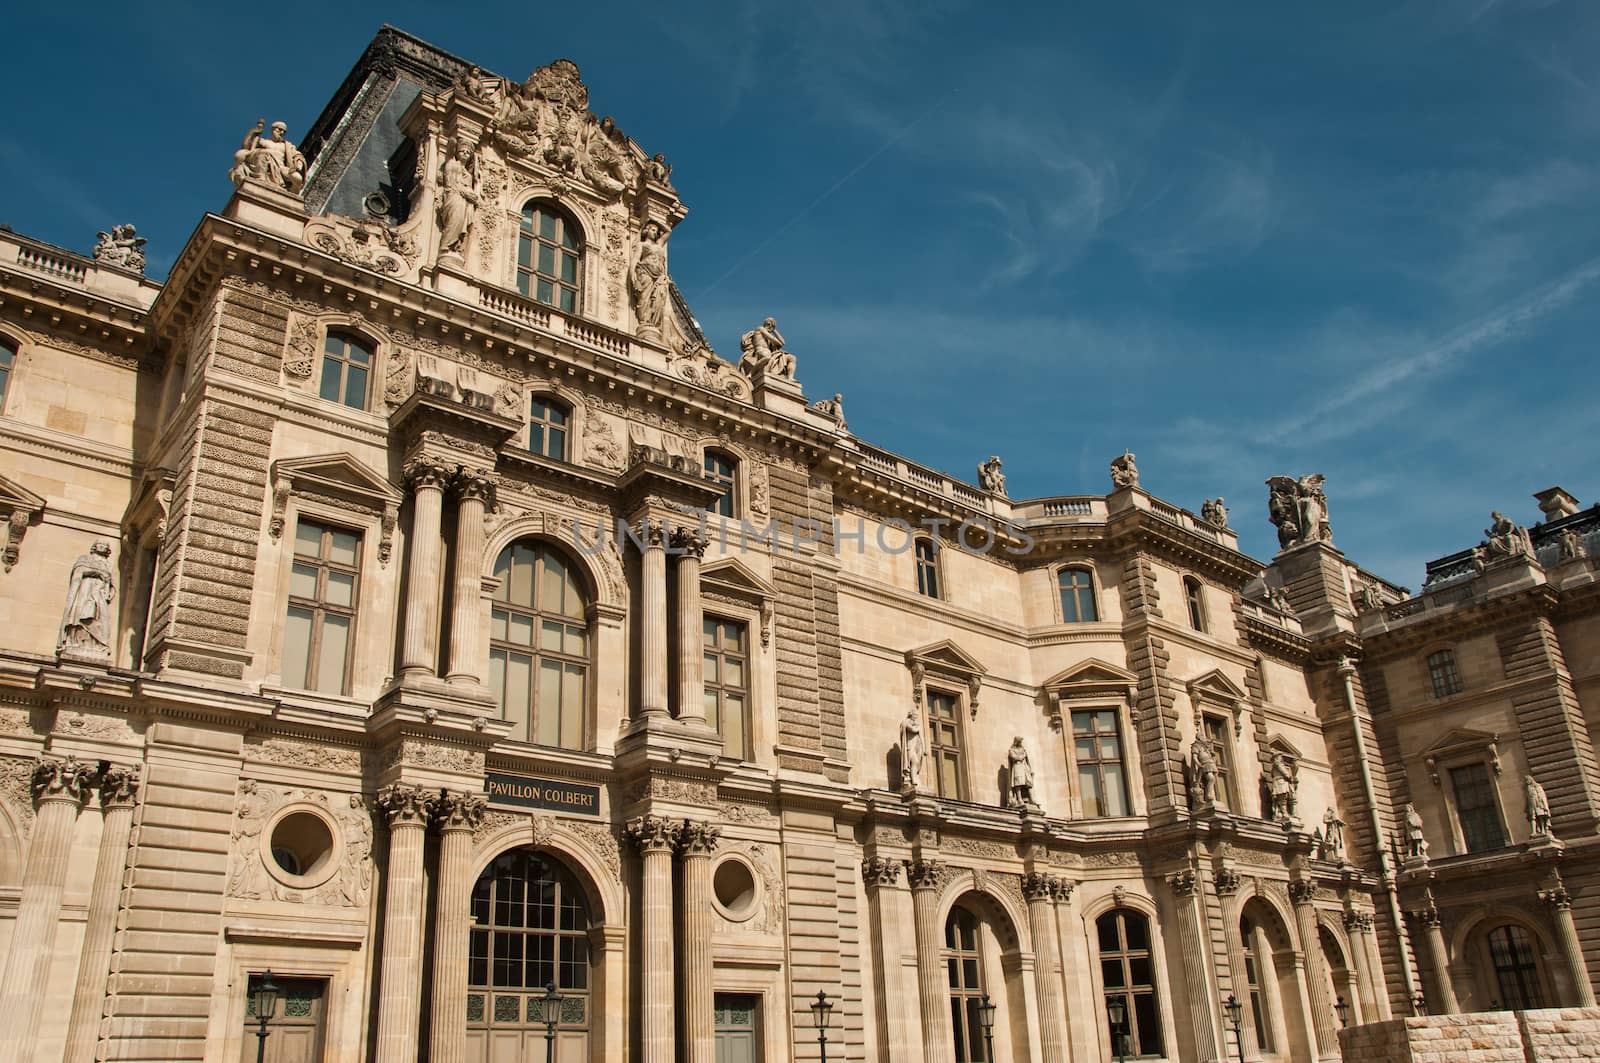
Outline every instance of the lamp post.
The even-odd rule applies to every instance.
[[[546,1038],[547,1048],[546,1057],[547,1063],[553,1063],[555,1031],[560,1019],[560,1006],[563,998],[557,989],[555,983],[552,981],[547,983],[546,992],[542,1000],[544,1023],[546,1027]]]
[[[816,999],[810,1006],[813,1017],[814,1025],[817,1031],[821,1063],[826,1063],[827,1058],[826,1047],[826,1030],[834,1004],[828,1000],[825,991],[818,990]]]
[[[1224,1004],[1227,1020],[1234,1033],[1240,1063],[1243,1063],[1244,1057],[1241,1031],[1243,1006],[1231,992]]]
[[[265,1042],[268,1035],[268,1024],[275,1012],[279,994],[279,987],[273,982],[272,973],[269,968],[258,983],[254,992],[254,1006],[259,1027],[257,1033],[258,1040],[257,1063],[263,1063]]]
[[[1350,1006],[1340,994],[1336,999],[1334,1009],[1339,1019],[1341,1027],[1348,1027],[1349,1021]]]
[[[985,1041],[986,1052],[985,1060],[994,1061],[993,1042],[993,1027],[997,1008],[990,1000],[988,994],[983,994],[979,1009],[979,1017]]]
[[[1127,1018],[1126,999],[1122,994],[1107,997],[1106,1005],[1112,1040],[1118,1063],[1122,1063],[1125,1056],[1126,1046],[1125,1026]]]

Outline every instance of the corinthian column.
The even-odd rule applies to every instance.
[[[68,1031],[64,1063],[93,1063],[106,991],[135,803],[140,780],[138,766],[113,765],[102,772],[99,778],[103,821]]]
[[[415,1063],[418,1051],[425,901],[423,856],[426,828],[438,798],[414,786],[394,785],[379,793],[378,805],[387,814],[390,832],[385,899],[376,1057],[387,1063]]]
[[[678,569],[677,655],[678,673],[677,715],[681,719],[705,722],[703,668],[703,616],[700,593],[700,567],[707,543],[693,528],[679,527],[673,531],[672,545],[680,554]]]
[[[1189,1004],[1187,1008],[1198,1060],[1214,1060],[1220,1057],[1207,960],[1209,942],[1203,930],[1198,907],[1202,900],[1199,891],[1200,880],[1194,871],[1186,870],[1169,876],[1168,883],[1173,891],[1181,949],[1183,974]]]
[[[451,624],[451,641],[447,682],[453,685],[480,685],[488,654],[480,645],[483,628],[480,605],[481,579],[480,571],[485,538],[484,520],[486,507],[493,489],[486,476],[466,476],[458,481],[459,498],[456,537]]]
[[[1349,949],[1356,976],[1360,1013],[1363,1024],[1380,1020],[1375,984],[1370,967],[1370,954],[1367,947],[1366,936],[1372,929],[1372,916],[1368,913],[1349,909],[1344,914],[1344,924],[1349,942]]]
[[[1572,912],[1572,900],[1557,872],[1553,887],[1539,891],[1539,898],[1551,907],[1569,977],[1573,985],[1578,1006],[1588,1008],[1596,1007],[1596,998],[1589,978]]]
[[[1321,1058],[1337,1057],[1340,1052],[1334,1019],[1333,1002],[1329,997],[1330,975],[1315,917],[1314,901],[1317,889],[1309,880],[1297,879],[1289,883],[1289,892],[1293,905],[1297,932],[1306,960],[1305,967],[1317,1046]]]
[[[711,944],[714,925],[711,868],[711,856],[717,845],[720,828],[708,823],[691,821],[683,825],[680,841],[683,858],[683,949],[685,1027],[683,1039],[688,1049],[685,1063],[715,1063],[713,971]]]
[[[1038,988],[1041,1043],[1044,1063],[1067,1063],[1067,1052],[1064,1040],[1066,1025],[1058,940],[1054,914],[1054,900],[1061,883],[1053,876],[1031,872],[1023,876],[1022,887],[1027,903],[1030,933],[1036,956],[1036,984]]]
[[[672,855],[683,825],[654,816],[647,816],[629,822],[626,826],[626,835],[640,849],[643,866],[641,936],[643,944],[641,1042],[643,1063],[673,1063],[675,1057],[674,1020],[676,997],[673,984],[674,962],[674,920],[672,888]]]
[[[643,523],[641,540],[645,543],[641,567],[642,585],[641,589],[640,680],[641,710],[643,715],[666,715],[668,711],[668,678],[666,560],[664,545],[665,530],[661,522],[648,519]]]
[[[953,1050],[952,1034],[949,1023],[949,1001],[945,965],[942,958],[943,938],[937,911],[938,889],[943,878],[943,867],[937,860],[920,860],[906,862],[907,877],[912,891],[912,896],[924,1059],[929,1063],[939,1063],[950,1058]]]
[[[435,915],[430,1054],[430,1063],[465,1063],[467,974],[470,928],[472,832],[481,824],[485,811],[485,798],[474,793],[447,791],[441,795],[434,813],[440,836]]]
[[[1413,913],[1414,918],[1422,925],[1427,943],[1428,961],[1439,996],[1431,1010],[1435,1014],[1455,1014],[1459,1012],[1459,1005],[1449,971],[1447,947],[1442,933],[1440,916],[1430,890],[1425,908]]]
[[[441,590],[439,578],[440,536],[443,496],[447,475],[443,468],[417,463],[407,469],[407,475],[413,489],[413,508],[411,532],[408,543],[407,594],[405,608],[401,670],[403,675],[432,675],[437,667],[437,647]]]
[[[21,897],[0,989],[0,1059],[29,1060],[35,1059],[36,1039],[52,959],[75,822],[92,769],[70,757],[64,760],[44,756],[36,764],[32,784],[38,809],[23,873]]]

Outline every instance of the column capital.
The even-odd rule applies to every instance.
[[[1024,897],[1028,902],[1039,901],[1048,901],[1055,897],[1059,883],[1057,877],[1048,874],[1036,872],[1028,872],[1022,876],[1021,886]]]
[[[648,517],[643,519],[638,523],[635,536],[636,540],[644,545],[645,549],[663,549],[666,543],[667,534],[665,524],[660,519]]]
[[[944,877],[944,867],[942,863],[933,859],[904,860],[908,882],[913,890],[934,890],[940,885]]]
[[[1237,871],[1231,868],[1225,867],[1216,871],[1214,875],[1214,884],[1216,893],[1220,896],[1230,896],[1236,893],[1241,883],[1241,877]]]
[[[1192,869],[1186,869],[1168,876],[1167,883],[1177,897],[1189,897],[1194,895],[1199,888],[1199,878]]]
[[[1359,933],[1371,933],[1374,928],[1373,913],[1361,910],[1349,910],[1344,913],[1343,921],[1347,931]]]
[[[33,793],[36,803],[42,804],[48,801],[69,801],[80,805],[91,782],[96,770],[89,765],[81,763],[71,756],[61,759],[45,756],[36,761],[32,779]]]
[[[874,856],[863,860],[861,867],[864,884],[871,888],[897,885],[901,866],[900,862],[889,858]]]
[[[474,830],[482,823],[486,810],[486,800],[482,795],[464,791],[453,791],[445,790],[438,796],[434,810],[434,820],[439,832],[464,831],[469,832]]]
[[[644,816],[629,821],[624,828],[625,837],[640,849],[641,853],[670,852],[676,847],[683,825],[679,822],[656,816]]]
[[[1431,892],[1427,895],[1425,907],[1410,912],[1411,917],[1428,929],[1433,930],[1439,929],[1441,925],[1440,914]]]
[[[1311,880],[1298,878],[1290,881],[1288,885],[1288,891],[1291,901],[1296,905],[1309,905],[1315,900],[1317,893],[1317,888]]]
[[[414,459],[405,464],[403,472],[406,481],[414,491],[423,488],[433,488],[441,491],[450,483],[454,471],[441,464],[423,459]]]
[[[1572,899],[1558,873],[1554,877],[1554,882],[1552,886],[1536,891],[1540,901],[1559,911],[1561,910],[1570,911],[1572,907]]]
[[[139,765],[110,764],[100,773],[99,780],[100,795],[103,808],[130,807],[135,803],[141,780]]]
[[[387,814],[390,828],[403,827],[413,827],[426,828],[439,799],[437,793],[414,786],[397,784],[385,788],[378,794],[377,803],[379,808]]]
[[[675,552],[686,557],[692,557],[697,560],[702,559],[709,544],[707,539],[701,535],[697,527],[689,525],[681,525],[673,528],[670,537],[670,544]]]
[[[681,851],[685,856],[708,856],[716,850],[720,835],[720,826],[704,821],[690,821],[683,822],[680,828],[678,838],[678,844]]]
[[[1053,881],[1052,890],[1054,899],[1058,902],[1064,903],[1070,901],[1077,884],[1064,876],[1056,876]]]
[[[488,469],[467,469],[463,468],[452,477],[454,489],[459,500],[475,499],[484,501],[486,505],[492,504],[494,498],[495,484]]]

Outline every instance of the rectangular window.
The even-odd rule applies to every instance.
[[[340,403],[352,408],[364,410],[366,406],[368,375],[371,368],[372,354],[364,346],[346,337],[330,333],[326,338],[319,394],[321,398]]]
[[[0,340],[0,410],[3,410],[9,383],[15,361],[16,351],[7,341]]]
[[[1428,656],[1426,661],[1435,698],[1444,698],[1460,692],[1461,686],[1452,651],[1447,649],[1438,651]]]
[[[1064,623],[1093,622],[1098,619],[1091,572],[1083,568],[1064,568],[1058,575],[1058,583],[1062,612],[1062,619]]]
[[[1229,721],[1221,717],[1206,715],[1204,719],[1204,727],[1206,735],[1211,741],[1216,762],[1217,780],[1217,802],[1222,809],[1232,810],[1233,794],[1231,787],[1232,763],[1232,752]]]
[[[1116,709],[1073,711],[1072,720],[1075,759],[1084,818],[1125,816],[1129,814],[1126,783]]]
[[[301,519],[297,524],[285,629],[282,668],[284,682],[288,687],[338,695],[347,694],[358,588],[360,535]]]
[[[966,799],[961,738],[960,701],[955,695],[930,690],[927,695],[928,716],[929,752],[934,766],[938,796],[960,800]]]
[[[931,539],[918,539],[915,545],[915,553],[918,589],[920,594],[936,599],[940,597],[937,560],[938,548]]]
[[[1451,769],[1450,775],[1456,800],[1456,810],[1467,852],[1482,852],[1505,847],[1505,837],[1491,775],[1486,764],[1478,763]]]
[[[722,734],[726,756],[741,760],[750,759],[749,713],[750,691],[747,627],[741,623],[706,616],[704,620],[703,650],[704,706],[708,724]]]

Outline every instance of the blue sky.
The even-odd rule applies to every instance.
[[[0,220],[47,241],[87,251],[97,229],[132,220],[151,241],[151,273],[163,274],[203,212],[225,204],[230,153],[256,117],[286,120],[297,142],[378,26],[386,21],[516,79],[559,55],[579,62],[597,113],[609,113],[648,150],[666,152],[691,215],[670,240],[670,270],[720,352],[736,357],[739,332],[775,315],[813,398],[842,391],[851,427],[869,441],[972,480],[976,462],[1000,453],[1015,497],[1106,491],[1109,457],[1132,448],[1150,491],[1191,509],[1222,493],[1247,551],[1266,559],[1275,548],[1263,481],[1271,474],[1325,472],[1336,544],[1360,564],[1415,588],[1425,560],[1475,543],[1495,507],[1528,524],[1539,517],[1530,493],[1559,482],[1587,505],[1600,496],[1593,346],[1600,329],[1600,72],[1600,5],[1544,0],[1426,0],[1422,2],[986,5],[928,0],[715,1],[682,7],[594,5],[565,21],[548,5],[44,5],[1,15],[11,90],[32,97],[0,124]]]

